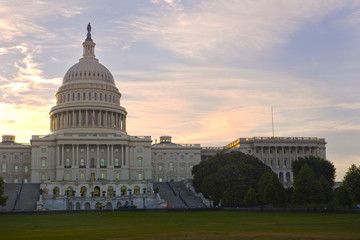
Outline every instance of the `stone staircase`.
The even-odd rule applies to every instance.
[[[14,208],[15,211],[32,211],[36,210],[36,204],[40,197],[40,184],[36,183],[24,183],[22,186],[19,197],[16,202],[16,204]]]
[[[183,201],[187,208],[206,208],[207,206],[203,203],[201,198],[200,197],[196,197],[191,190],[187,188],[185,184],[182,182],[171,182],[169,183],[172,188],[177,190],[179,192],[179,196]]]
[[[187,188],[183,182],[154,182],[153,185],[153,189],[157,189],[160,196],[163,199],[167,202],[168,207],[173,208],[204,208],[207,206],[202,202],[201,198],[197,197],[193,194],[193,192],[188,189]]]
[[[0,206],[0,211],[13,211],[19,194],[20,193],[21,185],[23,184],[19,183],[5,183],[4,188],[4,196],[7,196],[8,198],[6,205],[5,207]]]

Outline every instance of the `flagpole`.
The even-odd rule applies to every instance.
[[[272,122],[272,138],[274,138],[274,126],[273,113],[273,106],[271,106],[271,110]]]

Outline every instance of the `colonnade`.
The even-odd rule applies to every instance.
[[[116,112],[101,110],[71,110],[69,111],[65,111],[53,114],[50,117],[51,122],[50,126],[50,130],[53,131],[59,129],[65,128],[84,127],[97,127],[112,128],[119,129],[126,132],[126,117],[124,114]]]
[[[296,160],[300,157],[307,157],[312,156],[324,158],[326,157],[322,155],[324,155],[319,147],[291,147],[293,146],[285,147],[274,147],[262,146],[260,147],[255,147],[253,150],[254,155],[264,162],[267,165],[273,168],[291,168],[291,164],[292,160]]]
[[[129,146],[124,144],[120,145],[108,144],[107,145],[101,144],[66,144],[58,144],[56,149],[57,155],[56,157],[57,161],[57,167],[75,167],[93,168],[110,167],[110,168],[115,167],[120,167],[125,168],[129,167]],[[100,158],[100,146],[106,148],[106,152],[105,165],[101,167]],[[70,165],[66,166],[65,157],[65,148],[69,148],[70,146],[71,151],[69,151],[71,155],[70,160]],[[96,147],[96,153],[95,151],[96,157],[94,158],[95,162],[93,166],[90,161],[90,147]],[[80,155],[83,155],[85,158],[85,165],[81,166],[80,158],[81,159]],[[115,163],[115,154],[120,158],[117,166]],[[118,152],[115,152],[115,149],[118,149]]]

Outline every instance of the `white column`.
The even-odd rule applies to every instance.
[[[72,164],[70,165],[74,166],[75,164],[75,146],[76,145],[72,144]]]
[[[87,166],[90,166],[89,155],[89,146],[90,145],[86,144],[87,149],[86,162]]]
[[[111,146],[110,151],[111,149],[110,154],[111,152],[110,156],[109,163],[110,166],[113,165],[113,158],[114,160],[113,154],[114,150],[113,152],[113,144],[109,145]]]
[[[61,166],[63,166],[64,162],[64,145],[62,145],[61,154],[62,154],[61,157]]]
[[[60,157],[60,145],[57,145],[57,165],[60,166],[61,166]]]
[[[125,151],[125,165],[128,166],[129,166],[129,162],[128,158],[129,152],[129,148],[126,144]]]
[[[75,165],[79,165],[79,146],[80,145],[76,144],[76,154]]]
[[[122,165],[125,166],[126,165],[125,154],[124,150],[125,152],[124,145],[121,145],[121,153]]]
[[[109,146],[107,143],[107,162],[110,162],[110,153]]]
[[[75,111],[72,111],[72,127],[74,127],[76,123],[75,120]]]
[[[97,148],[96,152],[97,150],[97,154],[96,165],[98,169],[100,164],[100,162],[99,164],[100,160],[99,157],[100,159],[99,154],[99,144],[98,143]]]

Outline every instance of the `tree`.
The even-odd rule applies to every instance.
[[[320,179],[320,184],[323,196],[323,201],[324,203],[328,203],[332,201],[333,199],[333,190],[329,183],[324,176],[321,176]]]
[[[325,178],[329,183],[332,188],[334,186],[335,174],[335,170],[336,172],[334,165],[329,161],[318,157],[310,156],[311,157],[299,158],[292,163],[292,170],[295,178],[299,172],[302,167],[306,164],[311,168],[313,172],[316,179],[319,180],[321,176],[324,176]]]
[[[287,199],[285,190],[283,186],[280,182],[275,172],[265,172],[258,183],[258,189],[260,200],[263,204],[270,204],[277,205],[277,206],[285,204]]]
[[[345,207],[346,206],[350,207],[348,208],[350,209],[352,205],[352,200],[350,196],[350,194],[347,190],[345,186],[341,186],[337,188],[335,194],[335,198],[338,204]]]
[[[220,153],[215,156],[208,159],[193,167],[192,172],[194,176],[193,181],[194,187],[197,192],[201,192],[207,198],[209,198],[214,201],[214,204],[218,204],[221,200],[223,206],[235,207],[244,205],[243,200],[250,187],[255,188],[262,174],[267,171],[270,173],[271,169],[265,165],[255,157],[236,151],[228,153]]]
[[[344,177],[343,181],[343,185],[349,193],[351,198],[352,202],[357,203],[355,204],[360,203],[360,165],[358,168],[354,163],[348,170]]]
[[[254,188],[250,188],[246,194],[244,198],[244,204],[248,207],[253,207],[257,205],[257,194],[255,189]]]
[[[4,192],[4,181],[2,177],[0,175],[0,206],[6,206],[6,203],[8,198],[7,196],[3,196]]]
[[[292,203],[295,204],[305,205],[314,204],[318,204],[322,202],[323,198],[320,184],[318,180],[316,179],[314,174],[311,168],[306,164],[305,164],[294,178],[294,188],[292,198]]]

